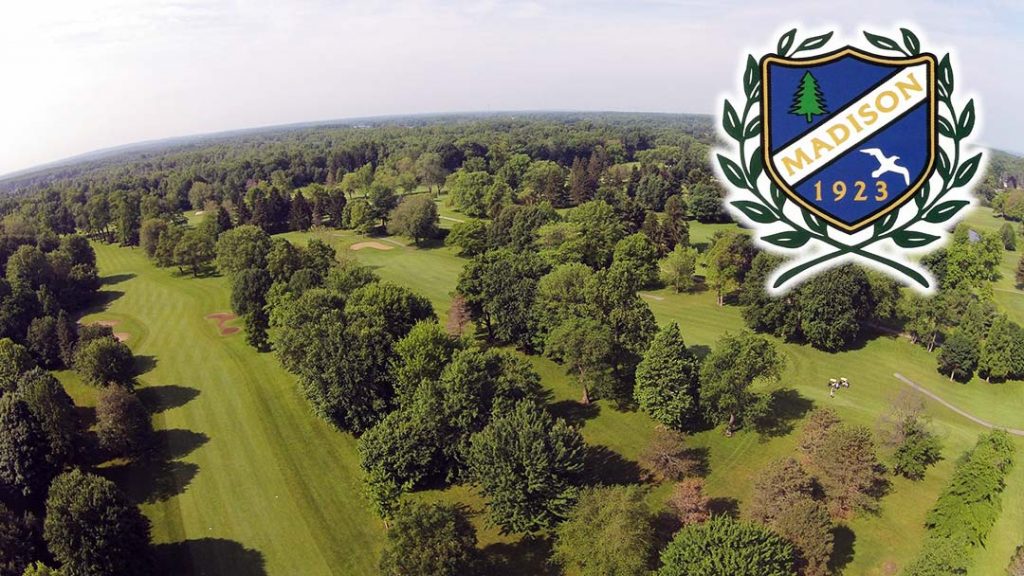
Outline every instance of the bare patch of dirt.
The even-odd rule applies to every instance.
[[[365,249],[387,250],[391,250],[395,247],[379,242],[373,241],[369,241],[365,242],[361,242],[351,245],[350,250],[357,251]]]
[[[213,320],[217,321],[218,328],[220,335],[225,336],[234,334],[240,331],[240,327],[228,326],[226,324],[237,319],[237,315],[227,312],[208,314],[205,318],[209,320]]]

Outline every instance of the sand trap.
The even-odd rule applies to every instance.
[[[205,318],[209,320],[216,320],[217,322],[220,335],[225,336],[234,334],[240,331],[240,327],[230,326],[226,326],[227,323],[237,319],[237,315],[227,312],[208,314]]]
[[[130,337],[130,333],[124,332],[114,332],[113,335],[119,342],[123,342],[127,341]]]
[[[356,251],[369,248],[369,249],[384,250],[391,250],[395,247],[380,242],[372,241],[362,242],[354,244],[350,247],[351,250]]]

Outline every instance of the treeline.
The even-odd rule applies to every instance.
[[[995,431],[980,437],[976,445],[959,460],[952,476],[926,519],[928,537],[918,557],[903,573],[907,576],[957,575],[967,574],[975,549],[984,546],[986,539],[1001,511],[1001,494],[1005,487],[1005,479],[1013,464],[1014,444],[1004,431]]]
[[[57,574],[49,566],[57,566],[63,574],[150,574],[149,523],[134,504],[109,481],[89,472],[93,464],[113,458],[143,458],[149,446],[151,427],[148,411],[131,391],[136,366],[131,351],[115,338],[109,326],[75,324],[71,319],[92,301],[99,286],[93,249],[84,237],[70,234],[59,239],[47,232],[36,236],[2,236],[4,277],[0,282],[0,444],[0,575]],[[100,388],[94,429],[79,420],[73,400],[48,369],[74,368],[84,382]]]

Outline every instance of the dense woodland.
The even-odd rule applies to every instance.
[[[155,150],[151,148],[18,177],[2,184],[14,194],[3,202],[0,301],[0,574],[151,574],[147,521],[112,484],[89,470],[109,458],[145,458],[152,424],[133,392],[132,352],[106,328],[75,323],[100,286],[90,240],[138,247],[157,264],[190,276],[221,274],[230,279],[232,308],[244,319],[247,342],[261,352],[272,352],[295,378],[313,413],[358,438],[366,496],[390,530],[380,570],[386,574],[486,574],[472,526],[460,507],[419,503],[415,491],[459,484],[474,485],[486,500],[490,520],[508,534],[555,535],[553,561],[584,574],[719,574],[828,575],[835,523],[876,509],[893,474],[920,481],[937,459],[941,445],[913,398],[900,400],[879,431],[847,424],[827,408],[809,413],[795,453],[763,470],[743,519],[713,513],[685,445],[684,434],[718,427],[728,436],[743,427],[771,435],[781,424],[774,390],[786,361],[770,335],[832,352],[849,349],[878,329],[905,332],[923,347],[939,349],[937,370],[953,379],[1003,380],[1024,377],[1024,330],[997,310],[990,297],[1003,251],[1017,243],[1020,160],[998,155],[980,193],[1008,222],[1000,234],[978,234],[962,226],[948,246],[927,258],[942,287],[929,304],[885,277],[851,265],[825,272],[782,298],[768,297],[763,284],[777,257],[759,251],[740,228],[719,232],[706,244],[690,244],[689,223],[726,220],[708,159],[713,128],[701,117],[625,115],[531,115],[517,117],[421,118],[231,135]],[[587,446],[578,430],[547,410],[547,396],[525,354],[553,358],[578,382],[581,405],[603,397],[622,410],[640,409],[664,426],[642,462],[651,475],[674,483],[670,537],[659,537],[641,487],[588,484]],[[907,574],[958,574],[970,548],[982,545],[996,517],[979,502],[997,503],[1014,446],[996,432],[965,456],[929,518],[929,541]],[[323,228],[405,236],[418,243],[452,245],[466,261],[444,326],[427,298],[391,283],[315,238],[301,247],[276,234]],[[679,290],[712,289],[720,306],[741,306],[749,331],[726,335],[707,353],[688,348],[675,324],[659,327],[640,292],[663,284]],[[71,368],[102,391],[94,428],[76,422],[72,401],[47,370]],[[443,235],[438,225],[438,197],[466,217]],[[189,225],[185,211],[204,214]]]

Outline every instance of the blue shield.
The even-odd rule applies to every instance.
[[[848,47],[819,57],[796,59],[766,56],[761,63],[763,93],[761,103],[763,160],[767,176],[796,203],[848,234],[858,231],[903,204],[926,183],[934,168],[937,145],[936,120],[935,57],[929,53],[909,58],[885,58]]]

